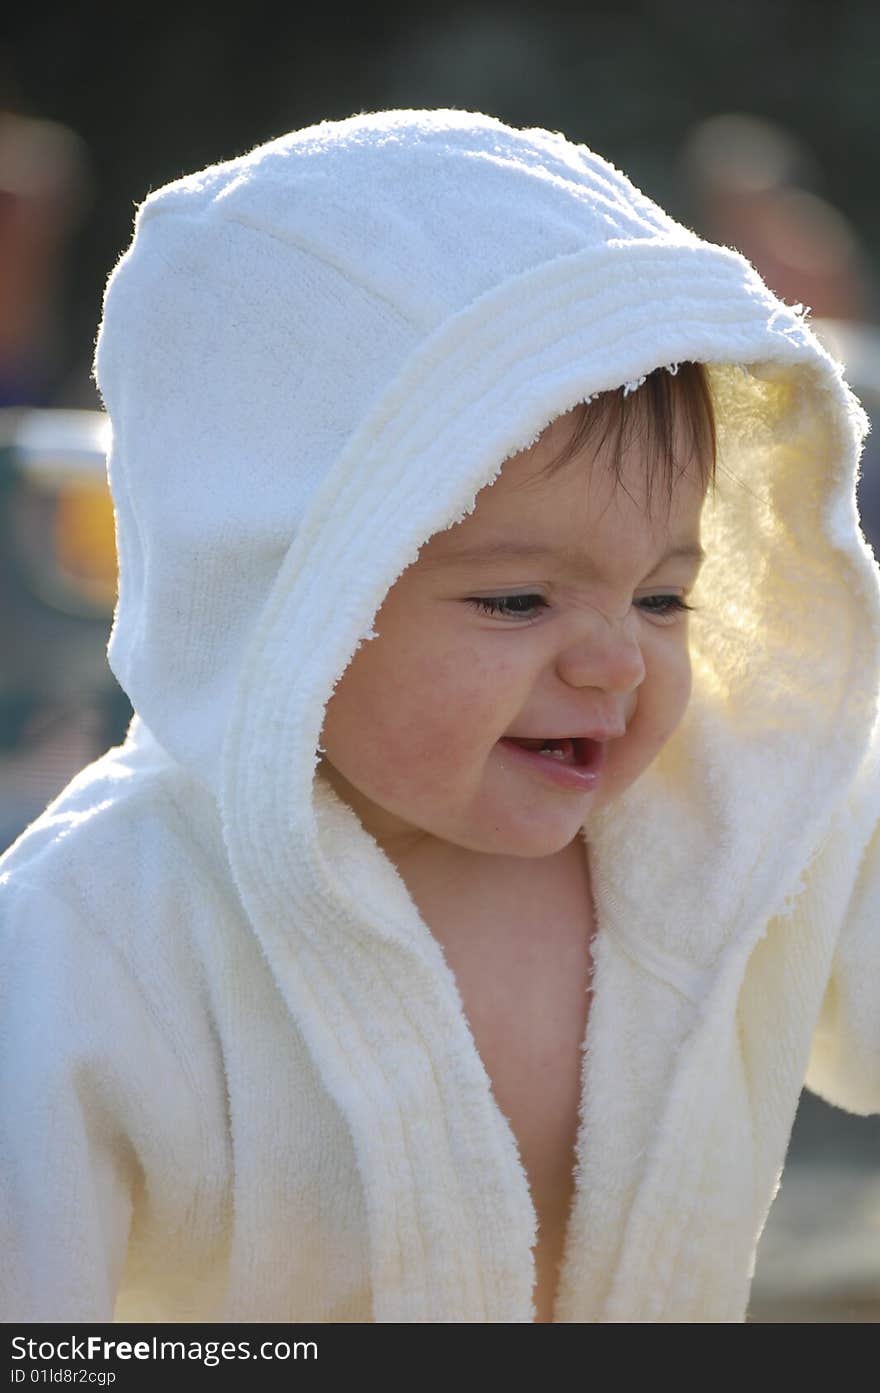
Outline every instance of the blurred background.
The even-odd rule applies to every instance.
[[[384,107],[450,106],[482,110],[513,124],[559,129],[608,158],[672,214],[707,237],[742,250],[782,299],[810,306],[812,323],[841,362],[873,422],[880,422],[880,170],[880,9],[875,0],[713,0],[645,0],[641,3],[492,3],[299,8],[260,3],[225,10],[180,0],[175,4],[10,6],[0,24],[0,717],[0,853],[86,763],[123,738],[132,710],[107,667],[105,651],[115,597],[113,526],[104,465],[105,421],[89,374],[104,281],[130,239],[135,207],[153,186],[311,122]],[[880,1319],[880,1118],[857,1118],[803,1093],[783,1183],[761,1242],[749,1319],[760,1322],[873,1322]],[[863,530],[880,556],[880,450],[876,433],[869,437],[858,491]]]

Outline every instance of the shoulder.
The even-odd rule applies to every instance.
[[[213,806],[208,794],[156,745],[127,743],[111,749],[80,771],[0,857],[0,887],[34,881],[51,888],[96,877],[109,891],[121,874],[127,878],[136,872],[137,864],[161,855],[168,868],[197,851],[191,810],[205,826]]]
[[[113,749],[81,771],[0,859],[0,958],[21,964],[30,957],[44,969],[54,962],[100,963],[104,972],[110,960],[117,962],[119,973],[156,1001],[197,987],[199,966],[193,947],[203,919],[218,923],[239,910],[228,877],[224,876],[218,813],[208,794],[162,753],[126,744]]]

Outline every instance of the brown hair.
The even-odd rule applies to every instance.
[[[675,372],[660,366],[648,374],[638,390],[625,394],[623,387],[602,392],[591,401],[581,403],[576,410],[572,435],[563,449],[540,472],[539,477],[552,475],[566,464],[588,444],[593,443],[598,450],[613,433],[614,437],[613,463],[616,481],[620,483],[621,456],[628,445],[640,435],[644,439],[648,485],[648,504],[650,508],[657,467],[661,464],[667,504],[671,502],[678,464],[678,475],[684,472],[692,459],[696,458],[704,491],[716,484],[716,432],[714,408],[706,370],[702,363],[686,361],[680,364]],[[678,462],[675,449],[675,421],[680,417],[685,422],[686,458]]]

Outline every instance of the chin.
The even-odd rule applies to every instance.
[[[578,833],[582,820],[570,816],[541,823],[537,817],[528,825],[504,829],[496,826],[489,840],[479,847],[473,848],[488,853],[525,859],[540,859],[555,855],[564,850]]]

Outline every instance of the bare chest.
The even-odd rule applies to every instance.
[[[587,1024],[594,915],[583,848],[575,855],[560,857],[558,865],[541,866],[516,885],[509,880],[492,890],[483,882],[466,909],[456,895],[419,906],[456,977],[465,1012],[499,1107],[509,1122],[520,1149],[538,1219],[535,1298],[537,1322],[551,1321],[574,1186],[573,1172],[581,1083],[582,1049]]]

